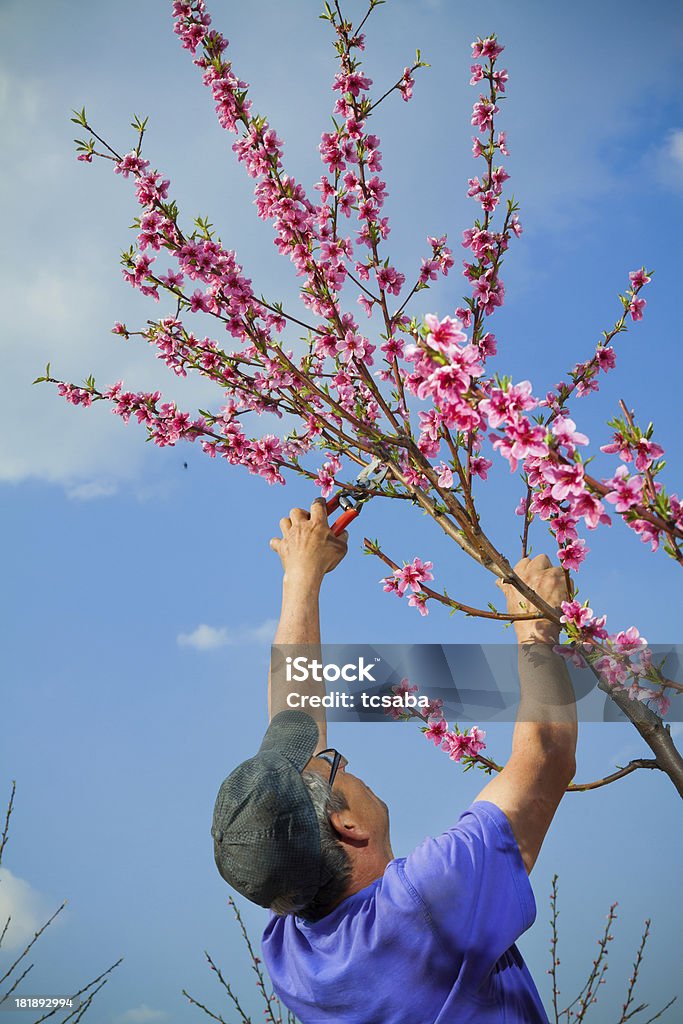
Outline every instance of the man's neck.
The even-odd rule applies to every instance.
[[[360,860],[355,863],[350,881],[348,886],[338,903],[369,886],[373,882],[382,877],[387,866],[394,858],[393,853],[390,848],[387,853],[379,854],[371,860]]]

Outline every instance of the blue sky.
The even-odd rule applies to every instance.
[[[0,794],[18,780],[17,806],[0,895],[15,913],[15,944],[67,896],[70,906],[36,958],[34,990],[70,990],[125,954],[92,1019],[108,1024],[199,1020],[179,994],[182,987],[215,1007],[221,998],[201,954],[205,947],[240,986],[246,1006],[258,1012],[246,962],[226,905],[227,889],[213,866],[208,825],[222,776],[254,750],[264,729],[267,651],[279,603],[279,563],[266,544],[283,512],[315,496],[300,480],[282,492],[190,448],[155,450],[104,410],[77,411],[30,382],[48,362],[65,378],[124,379],[142,388],[158,384],[189,408],[213,400],[202,382],[177,383],[149,353],[108,334],[115,319],[135,324],[158,314],[119,277],[118,252],[132,242],[133,190],[101,163],[89,168],[74,161],[70,109],[85,104],[93,124],[123,149],[132,113],[150,115],[147,157],[168,176],[185,217],[208,213],[260,292],[295,304],[296,280],[252,208],[251,185],[214,120],[210,97],[172,32],[169,3],[3,2],[0,14],[4,258],[0,454],[5,623]],[[654,266],[645,320],[616,341],[620,361],[598,395],[573,404],[576,423],[600,445],[622,397],[667,449],[666,484],[678,493],[683,472],[677,393],[681,367],[679,293],[683,187],[683,112],[678,94],[683,18],[678,4],[491,2],[483,12],[459,2],[390,0],[369,23],[366,69],[380,89],[395,81],[418,45],[433,67],[419,75],[412,103],[388,102],[378,112],[392,224],[392,259],[408,276],[425,252],[424,236],[447,231],[459,262],[459,237],[475,213],[463,191],[475,165],[470,156],[469,42],[477,35],[498,32],[511,80],[500,126],[508,130],[511,182],[525,230],[504,264],[507,304],[492,320],[501,352],[494,367],[544,391],[592,352],[602,330],[613,326],[629,269]],[[604,1007],[618,1004],[645,916],[654,918],[640,996],[658,1006],[677,990],[681,805],[667,778],[644,772],[596,793],[565,798],[532,876],[539,911],[536,925],[520,944],[545,998],[551,874],[560,874],[563,993],[571,997],[587,972],[609,902],[621,901]],[[379,563],[360,554],[362,534],[379,537],[393,558],[429,557],[449,594],[474,604],[496,599],[492,583],[408,508],[373,504],[353,534],[349,556],[323,593],[323,636],[336,642],[499,642],[509,638],[494,626],[432,611],[428,620],[381,591]],[[251,83],[254,103],[284,138],[287,168],[309,188],[321,173],[316,146],[331,109],[332,60],[329,33],[313,0],[282,5],[268,0],[250,9],[222,1],[211,6],[215,24],[228,36],[237,73]],[[389,802],[397,855],[450,824],[486,780],[460,771],[409,726],[339,725],[330,734],[357,772]],[[580,592],[615,630],[635,623],[652,643],[680,642],[680,600],[675,565],[618,524],[590,539],[591,555],[579,577]],[[629,726],[594,724],[581,727],[578,779],[593,778],[647,750]],[[498,462],[480,506],[493,538],[511,557],[517,554],[519,480]],[[464,291],[456,270],[420,301],[414,312],[451,313]],[[180,642],[203,625],[216,631],[222,645],[207,649]],[[509,749],[511,726],[490,727],[490,751],[501,760]],[[246,905],[245,917],[257,936],[264,916]],[[555,553],[538,526],[533,549]]]

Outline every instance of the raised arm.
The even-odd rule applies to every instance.
[[[548,829],[563,795],[575,772],[575,756],[578,733],[574,691],[564,659],[551,650],[559,638],[559,628],[547,619],[516,622],[521,698],[513,736],[511,756],[504,768],[478,795],[477,800],[487,800],[499,806],[507,816],[518,843],[527,872],[531,872]],[[551,564],[546,555],[539,555],[532,559],[521,559],[514,571],[553,607],[559,608],[560,602],[568,598],[563,570]],[[510,585],[503,585],[510,613],[517,613],[523,608],[518,594]]]
[[[321,660],[320,647],[319,593],[324,576],[338,565],[346,554],[348,534],[344,531],[338,538],[333,535],[328,524],[325,499],[317,499],[311,506],[310,513],[300,508],[293,508],[288,516],[280,521],[281,537],[271,539],[269,546],[279,554],[284,571],[281,614],[274,641],[274,645],[297,645],[301,654],[311,660]],[[288,708],[287,697],[293,692],[324,696],[325,686],[323,681],[310,680],[297,685],[287,682],[284,663],[280,663],[269,674],[269,687],[268,698],[270,718]],[[320,735],[319,751],[327,747],[325,708],[304,708],[317,722]],[[297,652],[292,646],[292,655]]]

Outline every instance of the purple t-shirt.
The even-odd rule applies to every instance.
[[[477,801],[461,815],[457,823],[439,837],[426,839],[408,857],[391,860],[382,877],[343,901],[320,921],[309,923],[294,915],[271,916],[262,939],[263,956],[276,993],[304,1024],[548,1024],[548,1019],[528,970],[514,942],[534,922],[536,911],[534,897],[515,837],[504,813],[489,801]]]

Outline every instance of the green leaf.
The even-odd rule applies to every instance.
[[[85,107],[84,107],[79,111],[75,109],[71,111],[77,116],[71,118],[71,122],[87,127]]]

